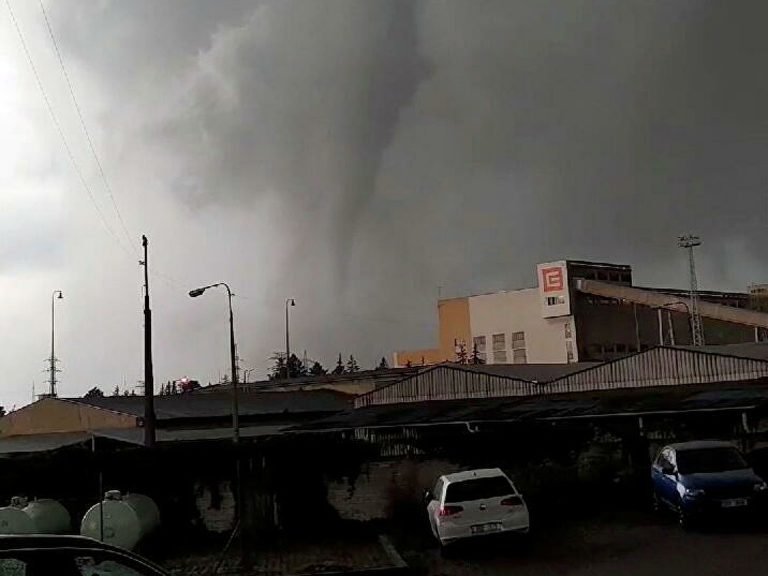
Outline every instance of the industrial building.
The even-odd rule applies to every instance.
[[[430,365],[457,359],[457,350],[463,350],[469,357],[475,350],[478,361],[489,364],[562,363],[611,360],[658,345],[687,345],[692,343],[690,312],[693,305],[688,291],[663,288],[634,287],[632,279],[632,267],[625,265],[568,260],[539,264],[537,268],[537,287],[439,300],[437,305],[439,324],[438,348],[403,351],[394,353],[394,366]],[[702,319],[705,343],[716,345],[761,341],[765,339],[768,319],[764,286],[753,286],[748,293],[697,291],[698,308]]]

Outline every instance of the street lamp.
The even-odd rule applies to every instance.
[[[56,397],[56,374],[55,341],[55,301],[58,299],[63,299],[63,294],[61,290],[53,290],[51,298],[51,339],[50,368],[50,379],[49,383],[50,387],[49,394],[50,397]]]
[[[233,443],[238,444],[240,439],[239,416],[238,379],[236,360],[236,352],[232,306],[232,293],[228,284],[222,282],[194,289],[189,292],[189,296],[194,298],[201,295],[210,288],[222,286],[226,289],[228,297],[229,313],[230,341],[230,351],[232,392],[232,415]]]
[[[285,302],[285,328],[286,350],[286,378],[290,378],[290,345],[289,322],[289,307],[295,307],[295,299],[291,298],[287,298]]]

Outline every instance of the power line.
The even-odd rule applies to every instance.
[[[39,0],[41,11],[59,63],[75,108],[90,149],[99,170],[104,185],[120,224],[123,232],[129,244],[134,250],[138,250],[134,240],[129,232],[114,196],[112,189],[107,178],[101,161],[97,153],[79,104],[70,78],[68,73],[48,16],[42,0]]]
[[[123,244],[112,228],[109,224],[97,202],[75,159],[74,155],[64,134],[63,129],[54,111],[51,103],[42,83],[40,76],[32,58],[20,27],[12,8],[9,0],[5,0],[6,5],[23,49],[49,113],[58,132],[64,146],[66,152],[78,177],[90,200],[99,216],[101,221],[108,233],[112,236],[123,251],[133,258],[134,256]]]

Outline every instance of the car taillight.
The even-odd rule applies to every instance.
[[[439,517],[446,517],[454,515],[459,513],[463,511],[463,506],[458,506],[446,505],[439,508]]]
[[[513,496],[505,498],[501,501],[501,505],[506,506],[522,506],[523,504],[522,498],[518,496]]]

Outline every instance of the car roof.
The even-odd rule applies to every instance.
[[[448,483],[464,481],[479,478],[486,478],[502,476],[507,477],[500,468],[488,468],[486,469],[478,469],[459,472],[451,474],[445,475],[443,477]]]
[[[700,449],[723,448],[736,448],[736,446],[731,442],[715,440],[707,440],[705,441],[693,441],[671,444],[666,447],[676,450],[677,451],[696,450]]]

